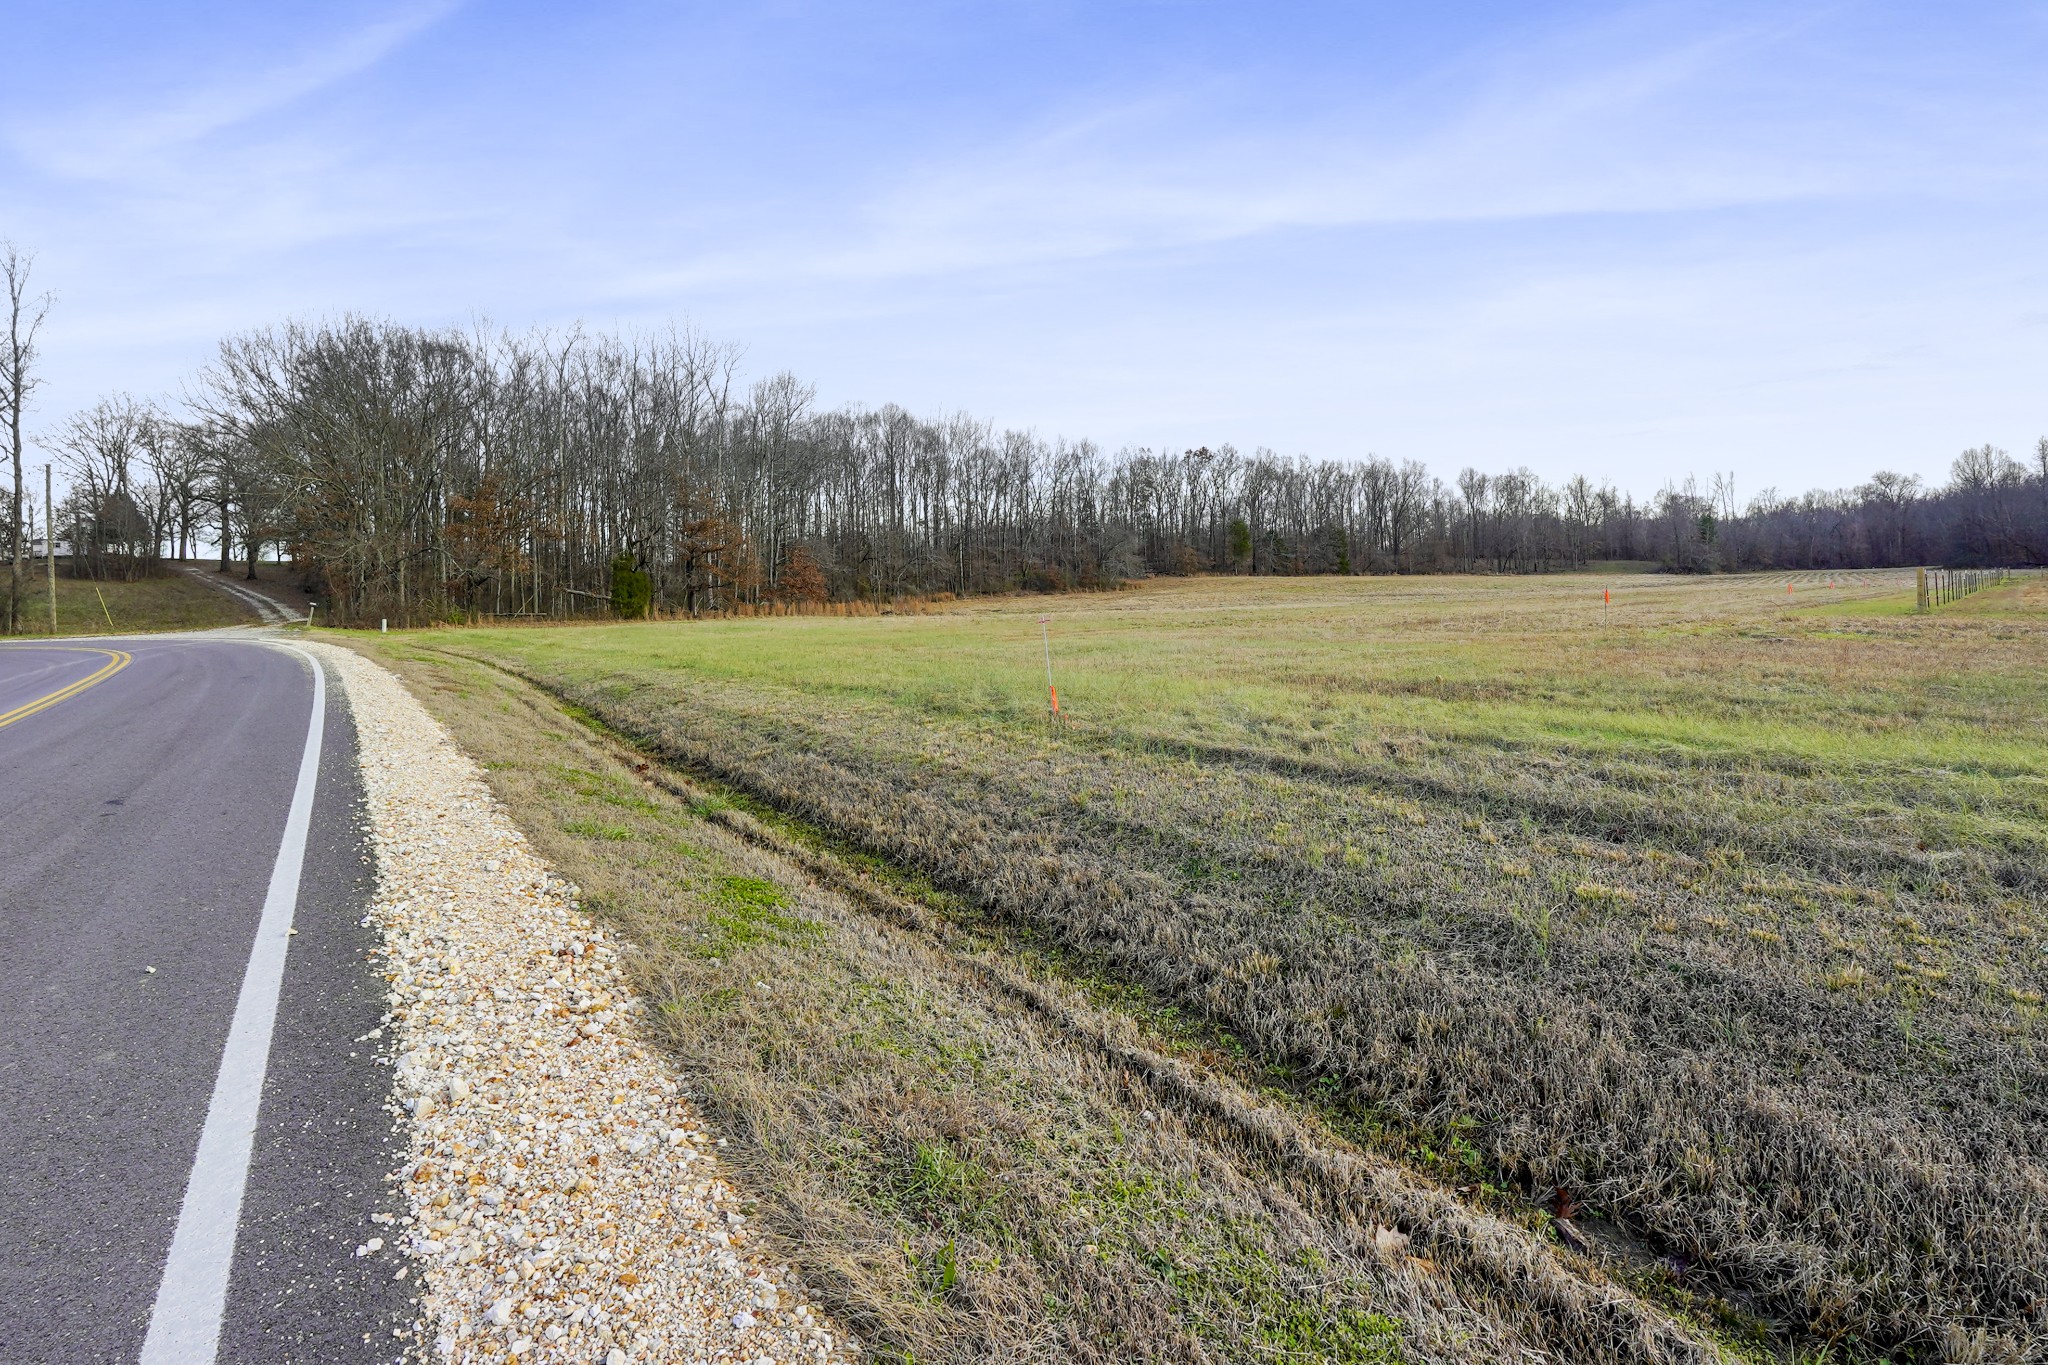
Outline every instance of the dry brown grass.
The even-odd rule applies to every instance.
[[[1543,1356],[1602,1361],[1710,1361],[1715,1350],[1527,1226],[1467,1209],[1450,1192],[1339,1139],[1309,1113],[1253,1092],[1221,1067],[1091,1000],[1047,963],[981,931],[970,907],[833,851],[801,830],[762,821],[586,729],[532,690],[495,671],[402,647],[381,649],[472,753],[537,843],[640,948],[635,974],[658,1008],[659,1031],[732,1148],[741,1183],[759,1200],[758,1220],[827,1303],[887,1359],[931,1361],[1491,1360]]]

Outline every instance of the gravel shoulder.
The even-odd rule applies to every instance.
[[[583,909],[579,890],[539,856],[490,793],[481,771],[391,673],[348,649],[312,644],[340,678],[354,714],[377,882],[368,922],[380,932],[391,1001],[385,1022],[362,1040],[386,1046],[403,1115],[405,1162],[391,1177],[405,1191],[404,1213],[372,1215],[356,1254],[371,1258],[396,1243],[420,1287],[418,1331],[424,1358],[447,1361],[830,1361],[856,1358],[851,1341],[795,1290],[788,1270],[753,1252],[740,1197],[722,1175],[714,1136],[676,1077],[640,1037],[645,1004],[628,986],[620,943]]]

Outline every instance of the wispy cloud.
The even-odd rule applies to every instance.
[[[73,109],[8,128],[9,140],[21,157],[48,175],[85,180],[117,180],[138,175],[153,176],[165,169],[165,161],[213,136],[283,109],[372,68],[459,7],[461,0],[432,0],[338,35],[327,35],[262,69],[244,71],[181,90],[153,103]]]
[[[1451,462],[1555,458],[1591,472],[1690,457],[1812,467],[1839,448],[1849,473],[1946,444],[1960,413],[1970,441],[2038,420],[2048,92],[2037,80],[2048,21],[2030,0],[1935,10],[1900,0],[1597,0],[1565,7],[1375,6],[1316,0],[1246,22],[1232,7],[1115,0],[1048,11],[1039,3],[712,7],[600,0],[567,9],[340,0],[362,23],[231,0],[178,10],[78,0],[79,20],[46,27],[48,61],[0,91],[0,228],[35,244],[65,302],[53,333],[51,411],[109,388],[174,387],[226,330],[350,307],[436,324],[483,307],[510,321],[641,322],[685,313],[841,395],[951,405],[1103,438],[1265,441],[1315,451],[1373,448]]]
[[[679,264],[621,280],[624,292],[740,289],[777,281],[879,282],[1225,242],[1290,230],[1622,214],[1674,214],[1903,192],[1966,174],[1965,160],[1903,156],[1899,127],[1832,116],[1806,96],[1755,84],[1752,73],[1811,22],[1796,18],[1725,26],[1708,34],[1648,35],[1618,23],[1464,57],[1376,99],[1330,100],[1306,113],[1278,119],[1254,108],[1261,93],[1224,80],[1107,102],[883,179],[818,233],[788,233],[698,252]],[[2002,149],[1978,138],[1974,161],[1995,167]],[[1922,141],[1943,131],[1923,124],[1914,131]],[[2013,120],[2015,139],[2032,123]]]

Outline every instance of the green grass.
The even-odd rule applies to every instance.
[[[1935,610],[1965,617],[1994,617],[2025,621],[2038,621],[2044,611],[2048,611],[2048,576],[2038,571],[1994,587],[1982,590]]]
[[[2048,591],[2039,575],[2028,575],[1969,595],[1953,602],[1931,607],[1927,615],[1978,617],[2008,617],[2020,620],[2038,620],[2048,608]],[[1829,602],[1798,608],[1800,616],[1869,617],[1892,617],[1920,615],[1917,591],[1910,590],[1885,596]]]
[[[624,826],[588,820],[575,820],[564,823],[563,828],[569,833],[586,838],[618,842],[630,841],[636,837],[634,831]]]
[[[1330,746],[1405,730],[1492,742],[1643,745],[1854,762],[1975,760],[2048,698],[2048,683],[1995,659],[1954,668],[1946,651],[1917,648],[1910,632],[1873,637],[1846,651],[1812,623],[1815,616],[1891,615],[1898,599],[1888,586],[1850,590],[1821,608],[1781,597],[1783,580],[1639,578],[1621,580],[1611,627],[1603,627],[1597,589],[1553,580],[1216,580],[1046,602],[1005,602],[928,616],[769,619],[464,632],[463,645],[553,676],[618,679],[674,673],[784,690],[795,698],[877,701],[907,713],[1014,729],[1039,725],[1047,710],[1037,613],[1051,613],[1056,680],[1068,722],[1085,734],[1146,742],[1286,737]],[[1957,684],[1992,685],[1962,705],[1947,704]],[[2022,750],[2026,771],[2045,772],[2037,740]],[[2014,620],[2044,620],[2042,610],[2016,603]],[[1941,625],[1960,618],[1969,600],[1943,609]]]
[[[1198,580],[1078,597],[968,603],[938,614],[445,632],[421,639],[532,676],[581,714],[739,792],[738,800],[919,879],[1174,1011],[1357,1119],[1358,1141],[1474,1191],[1593,1207],[1630,1235],[1714,1266],[1673,1280],[1672,1295],[1779,1314],[1792,1341],[1912,1355],[1957,1319],[2008,1345],[2048,1334],[2043,1282],[2048,954],[2048,583],[2034,578],[1914,615],[1908,573],[1842,579],[1611,577],[1534,579]],[[1049,616],[1064,721],[1046,716],[1040,613]]]
[[[706,956],[726,956],[739,949],[767,943],[796,944],[818,941],[826,931],[818,922],[787,912],[788,897],[770,881],[756,877],[726,875],[717,877],[710,896],[715,908],[704,919],[711,930],[697,951]]]

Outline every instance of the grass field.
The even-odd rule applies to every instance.
[[[65,636],[146,633],[256,624],[255,614],[227,595],[178,572],[132,582],[111,581],[97,583],[61,575],[57,579],[57,634]],[[40,563],[29,580],[22,608],[22,636],[50,637],[48,587]],[[0,606],[4,606],[5,578],[0,576]]]
[[[1705,1359],[1718,1350],[1984,1360],[2041,1358],[2048,1332],[2048,1083],[2041,1046],[2048,937],[2048,582],[2034,578],[1915,617],[1905,576],[1770,578],[1193,580],[1097,596],[970,603],[938,615],[450,632],[394,637],[387,651],[434,686],[514,688],[505,667],[657,758],[737,796],[811,852],[920,888],[896,928],[941,962],[1018,972],[1113,1022],[1034,1026],[1036,1054],[1006,1060],[1012,1134],[959,1113],[948,1156],[1037,1189],[1088,1181],[1027,1099],[1033,1079],[1095,1097],[1113,1134],[1118,1096],[1095,1062],[1048,1062],[1081,1035],[1115,1029],[1246,1100],[1225,1130],[1294,1123],[1289,1140],[1224,1141],[1214,1118],[1186,1124],[1194,1155],[1154,1156],[1144,1188],[1184,1190],[1195,1251],[1159,1255],[1157,1228],[1114,1245],[1118,1282],[1198,1346],[1092,1359],[1497,1358],[1511,1345],[1577,1359]],[[939,1235],[996,1304],[1059,1238],[1042,1208],[962,1220],[937,1174],[934,1202],[861,1201],[864,1233],[795,1199],[789,1235],[849,1247]],[[607,816],[610,777],[544,778],[506,733],[490,741],[571,864],[658,869],[690,861],[676,835]],[[691,932],[724,934],[714,888],[617,891],[656,962],[688,959]],[[677,1044],[702,1063],[751,1056],[758,1102],[799,1081],[758,1059],[795,1045],[778,1015],[745,996],[752,1030],[735,1052],[700,1030]],[[1215,1324],[1336,1310],[1373,1315],[1356,1351],[1233,1337]],[[1283,1196],[1299,1217],[1256,1257],[1287,1270],[1244,1289],[1228,1230],[1260,1223],[1246,1208]],[[941,1294],[928,1314],[888,1319],[919,1360],[981,1358]],[[841,1080],[813,1071],[799,1085],[825,1107],[806,1121],[874,1157],[878,1119],[829,1102]],[[911,1058],[894,1122],[931,1124],[932,1065]],[[822,951],[774,933],[731,940],[800,974]],[[897,1004],[861,1005],[856,991],[826,1036],[890,1031]],[[790,1191],[826,1157],[810,1149],[761,1166],[764,1187]],[[1064,721],[1047,720],[1038,615],[1048,615]],[[931,988],[941,1019],[987,1013],[986,990]],[[885,1275],[842,1297],[875,1317],[894,1291]],[[1302,1173],[1370,1169],[1378,1199]],[[962,1048],[1011,1034],[986,1018],[960,1024]],[[673,977],[674,1001],[738,986]],[[1040,1230],[1015,1246],[991,1239],[996,1225]],[[1230,1167],[1236,1184],[1171,1179]],[[1260,1163],[1277,1141],[1300,1159]]]

